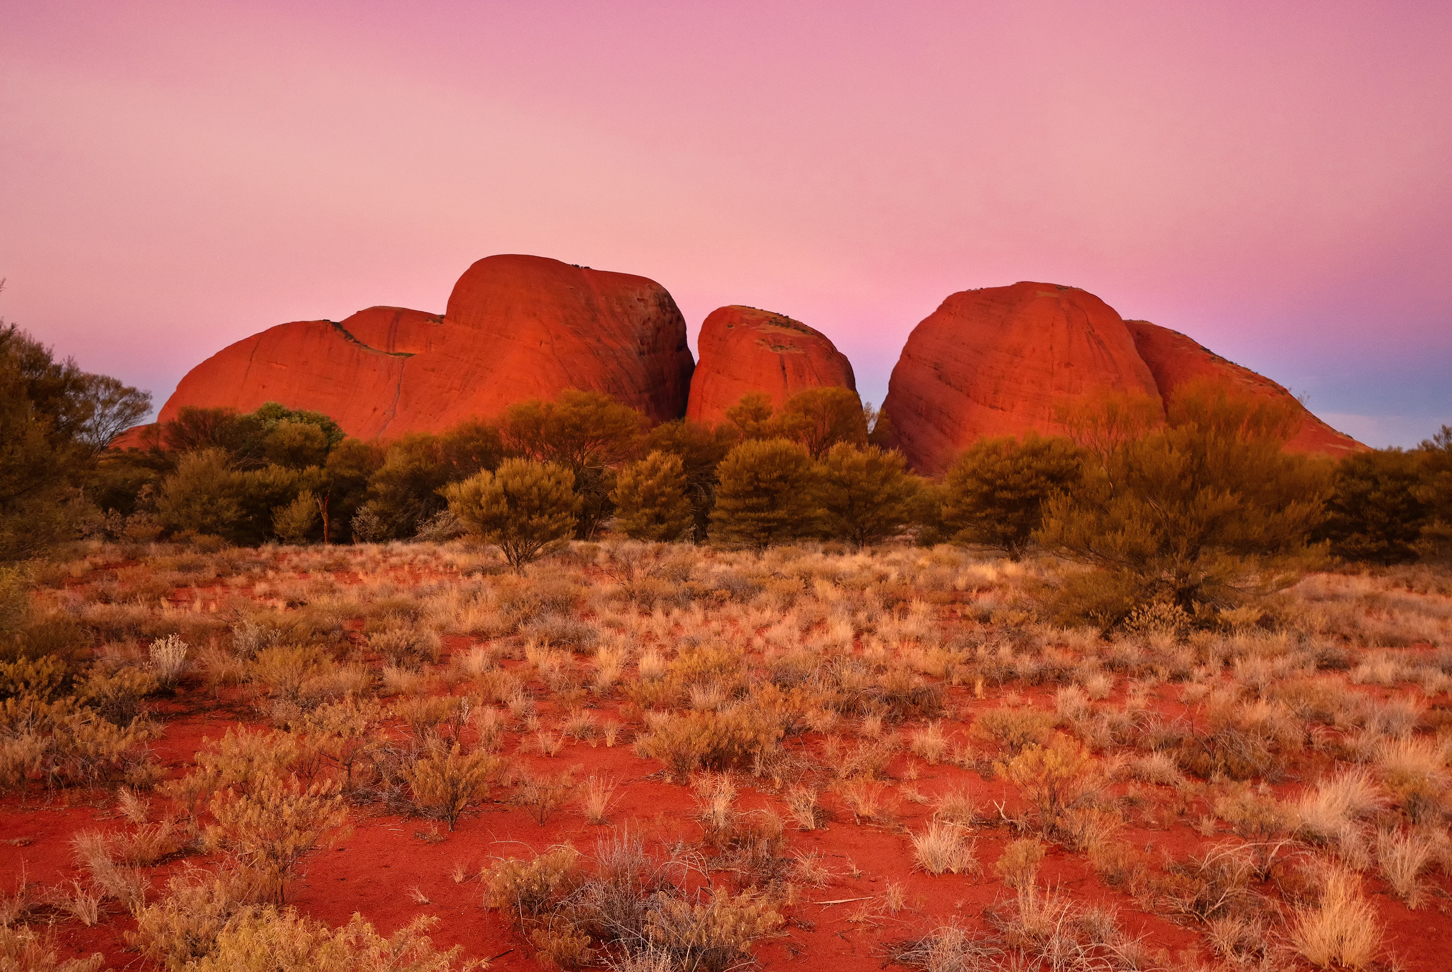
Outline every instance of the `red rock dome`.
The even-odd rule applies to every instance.
[[[643,277],[593,270],[535,256],[503,255],[476,261],[456,284],[443,317],[399,308],[370,308],[339,323],[312,321],[283,324],[232,344],[190,371],[160,412],[159,421],[168,421],[184,406],[229,407],[247,412],[269,401],[328,414],[351,434],[366,438],[444,429],[472,416],[495,416],[511,403],[532,398],[550,399],[569,387],[606,393],[659,421],[679,417],[685,409],[693,366],[683,318],[670,295],[660,285]]]
[[[882,411],[889,420],[895,442],[916,469],[933,475],[944,471],[959,452],[981,438],[1035,432],[1052,435],[1067,431],[1056,416],[1109,394],[1124,393],[1160,398],[1154,377],[1138,353],[1132,335],[1119,315],[1099,298],[1080,289],[1036,282],[1022,282],[1009,286],[955,293],[914,329],[892,374]]]
[[[1329,455],[1334,457],[1365,450],[1366,446],[1328,426],[1300,404],[1285,388],[1268,378],[1220,357],[1182,333],[1144,321],[1131,320],[1125,322],[1132,335],[1141,358],[1145,361],[1154,377],[1162,399],[1168,403],[1177,387],[1187,381],[1205,379],[1228,385],[1241,394],[1288,403],[1299,415],[1299,429],[1284,447],[1291,452]]]
[[[737,404],[745,394],[765,393],[777,409],[793,395],[806,389],[827,386],[844,387],[856,392],[852,365],[825,335],[808,326],[783,315],[744,306],[731,305],[714,310],[703,323],[698,342],[700,360],[692,377],[686,418],[712,425],[724,421],[726,410]]]

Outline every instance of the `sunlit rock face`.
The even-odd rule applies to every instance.
[[[504,255],[479,260],[457,281],[443,316],[398,308],[372,307],[340,322],[310,321],[281,324],[225,348],[187,373],[158,416],[169,421],[183,406],[228,407],[247,412],[269,401],[330,414],[348,433],[366,438],[444,429],[472,416],[494,417],[511,403],[532,398],[551,399],[566,387],[604,392],[660,421],[681,416],[685,411],[693,366],[681,313],[664,287],[644,277],[592,270],[534,256]]]
[[[760,309],[734,305],[716,309],[704,320],[698,342],[700,359],[693,374],[686,416],[690,420],[714,425],[724,420],[726,411],[748,393],[766,394],[777,409],[794,394],[815,387],[842,387],[857,391],[851,364],[823,333],[785,316]]]
[[[1298,429],[1284,448],[1292,452],[1338,456],[1366,449],[1364,445],[1328,426],[1309,411],[1285,388],[1268,378],[1220,357],[1182,333],[1144,321],[1125,321],[1134,338],[1138,351],[1153,375],[1163,400],[1169,401],[1178,387],[1189,381],[1205,380],[1224,385],[1243,396],[1282,403],[1295,413]]]
[[[1125,392],[1159,400],[1159,390],[1124,321],[1108,304],[1083,290],[1044,283],[1022,282],[1010,286],[955,293],[914,329],[892,374],[883,412],[890,422],[895,442],[915,468],[932,475],[944,471],[957,454],[980,438],[1036,432],[1048,435],[1065,433],[1065,415],[1075,409],[1090,407],[1108,395]]]

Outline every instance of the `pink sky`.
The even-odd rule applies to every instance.
[[[675,295],[693,332],[711,308],[741,302],[790,314],[828,333],[852,359],[865,397],[879,401],[906,334],[951,291],[1037,279],[1084,286],[1128,316],[1168,325],[1304,394],[1318,415],[1373,444],[1414,444],[1452,416],[1452,3],[1239,2],[761,3],[216,2],[0,0],[0,314],[80,361],[166,396],[186,369],[231,341],[285,320],[333,318],[382,302],[441,312],[454,279],[477,257],[519,251],[656,278]]]

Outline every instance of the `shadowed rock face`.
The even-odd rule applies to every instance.
[[[713,425],[724,420],[726,411],[748,393],[766,393],[775,408],[800,391],[815,387],[838,386],[856,391],[852,365],[824,334],[790,318],[758,309],[732,305],[715,310],[704,320],[698,342],[700,360],[692,377],[686,418]]]
[[[1059,417],[1067,410],[1087,406],[1109,394],[1125,393],[1160,398],[1154,376],[1139,354],[1129,329],[1112,307],[1083,290],[1036,282],[1021,282],[1010,286],[955,293],[914,329],[892,374],[884,407],[897,445],[915,468],[931,475],[943,472],[958,453],[981,438],[1037,432],[1049,436],[1067,431]]]
[[[183,406],[229,407],[248,412],[269,401],[329,414],[349,433],[365,438],[443,429],[471,417],[497,415],[514,402],[534,398],[549,399],[569,387],[606,393],[659,421],[679,417],[685,409],[693,366],[683,319],[671,296],[658,284],[643,277],[580,268],[542,257],[506,255],[478,260],[456,284],[443,317],[399,308],[372,307],[341,322],[313,321],[283,324],[228,346],[189,372],[160,412],[159,421],[171,420]]]
[[[1361,443],[1331,428],[1307,410],[1286,389],[1270,379],[1216,355],[1182,333],[1147,322],[1130,320],[1125,323],[1133,337],[1140,356],[1145,361],[1154,377],[1162,399],[1168,402],[1177,387],[1187,381],[1206,379],[1225,384],[1238,392],[1252,397],[1289,403],[1299,415],[1299,430],[1286,444],[1287,451],[1336,457],[1367,449]]]

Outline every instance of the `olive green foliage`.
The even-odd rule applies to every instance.
[[[330,417],[317,412],[293,409],[269,401],[251,413],[239,413],[232,409],[185,407],[162,428],[161,441],[166,450],[177,454],[218,448],[227,453],[229,465],[238,468],[252,468],[274,464],[298,469],[322,463],[329,451],[345,438],[343,431]]]
[[[73,361],[55,362],[50,350],[14,326],[0,323],[0,562],[26,559],[43,551],[74,530],[85,488],[94,476],[98,457],[116,435],[149,412],[150,396],[109,377],[83,372]]]
[[[258,544],[272,536],[275,515],[286,517],[285,511],[307,487],[312,478],[307,472],[271,465],[248,469],[236,469],[229,464],[227,455],[222,449],[212,448],[188,453],[181,457],[176,472],[165,480],[156,501],[156,513],[159,524],[177,534],[216,536],[237,544]]]
[[[868,414],[856,392],[842,387],[820,387],[803,390],[789,398],[779,410],[774,410],[770,398],[761,392],[744,395],[738,403],[727,410],[727,425],[743,440],[785,439],[802,444],[813,458],[821,458],[833,446],[841,442],[864,447],[868,440]]]
[[[450,483],[459,482],[481,471],[495,469],[504,455],[504,449],[497,430],[482,422],[468,421],[441,434],[413,433],[400,438],[388,446],[383,462],[370,479],[368,501],[364,508],[373,516],[376,527],[369,536],[356,536],[356,540],[378,540],[412,537],[429,521],[447,507],[441,490]]]
[[[897,534],[912,518],[914,505],[920,486],[919,480],[907,472],[905,459],[898,452],[886,452],[874,446],[863,448],[844,441],[833,446],[818,465],[815,498],[824,535],[845,540],[860,548],[882,541]]]
[[[732,449],[718,468],[719,483],[715,508],[711,516],[713,540],[729,545],[761,547],[810,535],[816,531],[816,511],[813,498],[817,478],[814,464],[805,446],[783,439],[748,439]]]
[[[1452,426],[1443,425],[1433,437],[1421,443],[1419,450],[1423,458],[1423,480],[1418,489],[1418,497],[1427,505],[1428,517],[1422,528],[1422,538],[1418,545],[1424,556],[1443,561],[1452,559]]]
[[[831,386],[807,389],[792,396],[784,404],[778,418],[782,435],[803,445],[814,458],[820,459],[836,444],[848,444],[864,448],[868,443],[867,415],[857,393],[847,388]]]
[[[644,447],[646,451],[668,453],[680,458],[692,515],[693,539],[698,543],[704,542],[708,535],[711,511],[714,506],[718,482],[717,467],[738,441],[737,431],[729,423],[714,427],[684,420],[675,420],[657,426],[646,435]]]
[[[543,463],[525,459],[504,460],[495,473],[485,470],[444,490],[451,511],[470,533],[500,547],[510,565],[518,571],[570,537],[575,525],[579,502],[573,492],[574,476],[570,470],[554,463]]]
[[[1270,591],[1291,581],[1315,559],[1307,544],[1330,486],[1323,464],[1281,451],[1295,420],[1291,411],[1275,404],[1236,398],[1223,389],[1201,385],[1187,388],[1170,405],[1167,425],[1111,446],[1099,461],[1090,462],[1083,483],[1072,493],[1056,493],[1047,503],[1038,540],[1047,547],[1099,569],[1067,582],[1057,602],[1064,619],[1088,620],[1106,626],[1119,623],[1138,605],[1156,602],[1173,603],[1188,613],[1231,606],[1248,594]]]
[[[352,521],[367,500],[370,481],[384,462],[384,448],[375,442],[365,442],[357,438],[349,437],[340,442],[329,454],[324,468],[323,487],[319,494],[320,510],[324,537],[329,542],[350,539]]]
[[[626,465],[618,474],[610,499],[616,505],[616,525],[631,539],[658,541],[674,541],[693,528],[694,517],[682,460],[678,455],[654,451],[645,458]]]
[[[1078,449],[1065,439],[1041,438],[1031,433],[1021,440],[1013,437],[980,440],[961,455],[945,476],[942,521],[946,533],[958,544],[979,544],[999,548],[1018,560],[1030,544],[1034,533],[1042,524],[1044,503],[1057,491],[1072,491],[1081,476],[1082,459]]]
[[[575,536],[583,540],[592,537],[599,523],[611,515],[615,468],[639,453],[640,441],[646,423],[643,414],[600,393],[567,389],[553,402],[534,400],[512,405],[500,423],[501,438],[511,453],[540,462],[554,463],[572,472],[579,505]]]
[[[1389,564],[1411,561],[1418,555],[1417,545],[1430,518],[1430,510],[1422,489],[1424,463],[1422,455],[1397,448],[1365,452],[1347,457],[1338,464],[1334,477],[1334,489],[1326,505],[1326,518],[1317,535],[1330,541],[1331,552],[1343,558]]]

